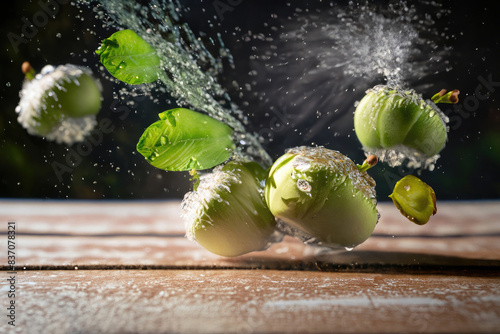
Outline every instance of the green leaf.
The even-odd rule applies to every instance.
[[[183,171],[208,169],[222,163],[231,157],[234,146],[232,139],[232,128],[206,115],[185,108],[175,108],[159,114],[160,120],[149,126],[142,135],[137,145],[137,151],[144,156],[149,163],[158,168],[170,171]]]
[[[127,29],[115,33],[103,41],[99,49],[95,51],[100,57],[101,62],[114,77],[126,83],[134,85],[153,82],[158,79],[161,68],[160,60],[156,53],[155,49],[133,31]]]
[[[203,176],[200,181],[198,190],[188,193],[183,202],[183,208],[187,219],[186,230],[188,238],[196,240],[203,247],[216,254],[229,257],[238,256],[253,251],[259,251],[266,248],[274,231],[276,221],[266,204],[262,194],[265,180],[267,174],[262,167],[255,162],[242,163],[237,161],[230,161],[221,168]]]

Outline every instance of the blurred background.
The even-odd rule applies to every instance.
[[[420,177],[435,189],[438,200],[492,199],[500,197],[500,183],[496,172],[500,169],[500,38],[496,32],[500,28],[493,2],[481,0],[462,6],[448,0],[439,4],[426,2],[372,1],[360,3],[349,1],[223,1],[189,1],[177,3],[179,22],[186,23],[216,57],[221,53],[222,42],[231,55],[220,58],[223,69],[216,78],[227,91],[232,101],[249,119],[248,130],[259,134],[267,151],[275,160],[286,148],[301,145],[322,145],[342,152],[359,164],[365,157],[354,133],[352,120],[355,102],[362,98],[366,89],[384,82],[384,63],[399,69],[405,85],[428,98],[443,88],[461,90],[460,101],[456,108],[446,105],[441,108],[451,120],[448,142],[433,171],[422,171]],[[136,199],[181,198],[191,188],[188,173],[160,171],[149,165],[135,150],[137,141],[146,127],[157,120],[157,113],[177,106],[177,102],[166,93],[135,97],[132,101],[120,98],[119,90],[131,90],[131,86],[113,81],[100,65],[95,51],[102,41],[119,28],[106,26],[97,3],[73,3],[52,0],[52,13],[45,22],[37,14],[49,1],[13,1],[1,12],[0,124],[0,198]],[[64,164],[70,148],[29,135],[17,121],[15,110],[23,80],[20,64],[27,59],[38,72],[46,64],[56,65],[70,63],[90,67],[103,86],[103,101],[98,120],[109,118],[114,128],[79,164],[61,176],[54,171],[54,161]],[[395,182],[403,176],[416,171],[379,164],[369,172],[376,179],[379,201],[387,200]],[[33,19],[40,24],[26,28]],[[139,1],[140,6],[149,6],[149,1]],[[377,59],[385,61],[381,66]]]

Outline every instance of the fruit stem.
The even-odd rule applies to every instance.
[[[449,92],[448,93],[446,89],[442,89],[441,91],[434,95],[431,99],[434,103],[446,103],[455,104],[459,101],[458,96],[460,92],[458,91],[460,90],[455,89]]]
[[[28,61],[24,61],[22,65],[22,71],[25,76],[26,79],[30,81],[34,79],[36,73],[35,72],[31,65]]]
[[[366,171],[377,164],[378,160],[377,156],[375,155],[369,155],[365,160],[362,165],[357,165],[357,167],[360,172],[364,172]]]

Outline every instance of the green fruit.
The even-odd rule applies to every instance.
[[[340,247],[346,247],[351,248],[365,241],[372,233],[378,220],[374,187],[376,182],[365,172],[360,172],[356,166],[350,159],[338,152],[321,147],[299,147],[290,150],[276,161],[271,168],[265,187],[265,197],[269,208],[275,216],[291,226],[317,239],[322,245],[335,248]]]
[[[64,84],[54,88],[52,92],[46,92],[42,98],[45,105],[50,106],[55,110],[59,110],[63,114],[69,117],[77,118],[97,114],[100,109],[101,103],[101,94],[99,86],[96,83],[95,79],[85,72],[82,72],[64,83]]]
[[[433,215],[437,212],[436,203],[436,198],[434,190],[428,185],[417,177],[412,175],[407,175],[396,183],[392,194],[389,196],[393,201],[396,206],[404,216],[414,223],[421,225],[426,224],[429,220],[431,215]]]
[[[354,116],[354,129],[359,140],[367,152],[374,152],[383,159],[384,155],[378,151],[392,149],[396,151],[401,151],[408,155],[418,155],[424,159],[433,157],[444,148],[447,138],[446,118],[433,102],[423,100],[421,96],[412,91],[405,91],[385,86],[376,86],[368,91],[356,108]]]
[[[212,173],[202,176],[196,190],[189,193],[184,198],[183,207],[187,233],[188,238],[193,239],[210,252],[220,255],[229,257],[238,256],[249,252],[263,250],[268,246],[275,229],[275,219],[265,204],[263,193],[264,180],[268,174],[255,162],[241,163],[232,161],[220,168],[216,168]]]
[[[101,108],[101,87],[99,82],[93,78],[92,73],[88,68],[69,64],[55,67],[49,65],[44,67],[41,72],[35,76],[28,64],[30,72],[26,73],[26,81],[20,94],[21,99],[16,111],[19,115],[18,120],[31,134],[45,137],[49,140],[53,140],[70,144],[76,141],[81,141],[92,128],[95,123],[95,116]]]

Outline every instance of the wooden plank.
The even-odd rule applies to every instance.
[[[297,268],[330,270],[349,267],[364,268],[400,266],[458,268],[462,267],[479,268],[490,267],[496,271],[500,266],[500,236],[499,230],[500,202],[483,202],[445,203],[440,206],[440,214],[424,226],[417,226],[404,219],[390,203],[380,203],[382,217],[372,237],[350,252],[330,251],[307,246],[288,236],[283,242],[272,245],[268,251],[255,252],[233,259],[216,256],[206,251],[195,243],[184,238],[184,226],[180,216],[180,201],[165,202],[135,201],[128,202],[86,201],[3,201],[0,205],[1,228],[5,234],[6,221],[15,221],[17,232],[17,266],[26,268],[97,267],[149,266],[171,268],[201,267],[291,269]],[[5,248],[6,238],[0,238],[0,247]],[[4,256],[1,264],[6,265]]]
[[[402,332],[425,333],[496,333],[500,327],[500,282],[499,278],[483,277],[424,275],[406,275],[309,272],[305,271],[219,270],[83,270],[68,271],[31,271],[19,272],[17,278],[18,297],[16,303],[16,333],[164,333],[169,332],[212,333],[228,332],[237,333],[322,333],[326,332],[357,333]],[[3,282],[2,295],[7,287]],[[3,320],[0,326],[7,327]]]
[[[0,200],[0,222],[16,221],[21,232],[26,233],[47,234],[94,235],[117,234],[148,235],[159,234],[184,233],[184,224],[181,218],[180,201],[64,201]],[[377,205],[382,217],[374,232],[375,234],[390,235],[435,235],[500,234],[500,201],[456,201],[454,202],[440,202],[438,206],[438,213],[432,217],[429,223],[423,226],[416,225],[406,220],[390,202],[382,202]],[[0,232],[5,232],[6,224],[0,224]]]
[[[416,226],[404,219],[390,203],[380,203],[382,217],[372,237],[352,251],[333,252],[307,246],[290,237],[262,252],[255,252],[236,258],[226,258],[213,255],[184,237],[184,226],[180,216],[180,202],[144,201],[117,202],[93,201],[23,201],[7,200],[0,203],[1,236],[0,247],[6,249],[6,221],[16,221],[16,313],[16,332],[39,333],[99,332],[104,333],[143,332],[176,332],[205,333],[232,332],[316,333],[325,332],[432,332],[475,333],[496,332],[500,326],[500,202],[453,202],[441,204],[437,215],[426,226]],[[1,279],[0,290],[5,294],[9,288],[7,280]],[[11,329],[2,321],[0,332]],[[8,269],[6,259],[2,257],[3,270]],[[136,268],[151,268],[157,270],[136,270]]]
[[[180,201],[63,201],[2,200],[0,204],[0,222],[15,221],[20,233],[55,235],[61,234],[66,235],[105,235],[122,234],[140,235],[169,234],[173,233],[184,234],[184,224],[181,219]],[[2,223],[0,227],[0,231],[5,231],[6,225]]]
[[[353,251],[331,251],[313,248],[305,245],[291,238],[287,238],[282,242],[274,245],[266,251],[250,253],[236,258],[227,258],[218,256],[206,251],[197,244],[183,237],[173,238],[145,237],[61,237],[19,236],[17,246],[17,263],[19,268],[53,268],[59,266],[79,267],[112,266],[143,266],[188,268],[193,267],[204,267],[292,269],[302,268],[315,269],[318,265],[321,270],[350,267],[388,267],[392,266],[423,267],[430,266],[447,268],[466,267],[474,268],[489,267],[500,269],[500,243],[498,238],[462,238],[446,240],[446,243],[432,239],[404,238],[400,240],[373,237]],[[472,252],[470,244],[477,245]]]

